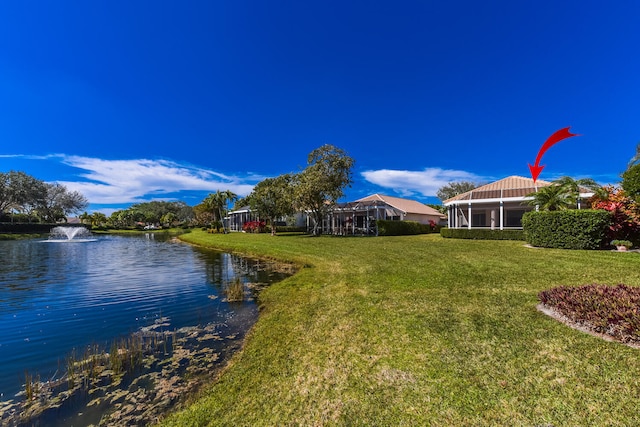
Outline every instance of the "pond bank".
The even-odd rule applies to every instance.
[[[624,283],[640,287],[640,274],[635,257],[622,257],[608,251],[529,250],[516,241],[460,241],[433,235],[353,239],[325,237],[249,235],[243,234],[212,236],[194,232],[184,238],[235,252],[266,256],[310,266],[263,292],[261,314],[240,355],[195,403],[161,421],[162,426],[211,425],[610,425],[612,419],[622,425],[636,425],[640,370],[636,350],[572,330],[536,310],[538,292],[552,285],[576,286],[587,283]]]

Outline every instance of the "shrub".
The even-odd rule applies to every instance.
[[[377,220],[376,223],[378,230],[378,236],[416,235],[419,234],[428,234],[433,232],[436,229],[430,225],[420,223],[413,221],[403,221],[381,220]]]
[[[611,245],[618,247],[619,246],[623,246],[628,249],[632,247],[633,245],[633,243],[631,241],[627,240],[620,240],[616,239],[611,241]]]
[[[584,325],[597,332],[612,336],[625,342],[632,341],[640,341],[640,288],[630,286],[622,284],[611,286],[595,284],[573,287],[562,286],[540,292],[539,299],[545,306],[553,309],[575,322]]]
[[[265,231],[265,227],[266,227],[265,221],[249,221],[244,223],[242,228],[244,232],[255,233],[261,233]]]
[[[611,213],[612,218],[607,235],[607,239],[618,239],[631,240],[640,244],[640,214],[637,202],[626,195],[624,190],[609,186],[603,188],[607,193],[606,197],[595,197],[592,203],[592,208],[605,210]]]
[[[525,213],[522,220],[526,241],[534,246],[552,248],[577,249],[597,249],[604,246],[606,234],[611,222],[611,213],[601,210],[563,210],[561,211],[533,211]]]
[[[306,233],[307,229],[306,226],[293,226],[281,225],[277,225],[276,230],[277,228],[277,232],[297,232]]]
[[[445,238],[470,239],[483,240],[525,240],[523,230],[501,230],[479,229],[460,229],[442,228],[440,231],[441,236]]]

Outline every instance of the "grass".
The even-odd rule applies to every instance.
[[[560,285],[595,283],[640,285],[639,254],[604,251],[577,251],[525,248],[522,242],[443,239],[437,235],[366,238],[345,238],[233,233],[215,236],[197,230],[180,238],[199,245],[289,261],[305,266],[295,275],[261,292],[262,312],[241,353],[235,356],[228,368],[192,405],[162,421],[168,426],[223,425],[509,425],[638,425],[640,418],[636,403],[640,392],[640,351],[568,328],[535,310],[539,291]]]
[[[236,277],[225,286],[224,292],[226,296],[227,301],[232,302],[239,302],[243,301],[244,297],[244,285],[242,281],[239,277]]]

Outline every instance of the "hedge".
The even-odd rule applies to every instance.
[[[376,220],[376,224],[378,229],[378,236],[392,236],[407,235],[428,234],[435,231],[429,224],[423,224],[413,221]]]
[[[306,233],[307,231],[307,227],[305,226],[291,226],[283,225],[285,226],[277,225],[276,228],[276,232],[297,232]],[[270,231],[270,227],[267,227],[269,230]]]
[[[470,239],[481,240],[525,240],[523,230],[514,230],[468,229],[460,229],[442,228],[440,231],[441,236],[445,238]]]
[[[611,214],[603,210],[564,210],[560,211],[533,211],[525,213],[522,220],[526,241],[533,246],[552,248],[575,249],[599,249],[607,244],[605,237],[612,220]]]
[[[0,223],[0,233],[32,234],[42,234],[49,233],[53,227],[66,224],[53,224],[31,223]]]

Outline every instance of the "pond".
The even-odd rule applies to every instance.
[[[239,347],[245,334],[257,319],[258,309],[254,288],[286,278],[293,270],[225,253],[201,249],[155,234],[148,234],[143,237],[106,236],[79,242],[29,240],[0,242],[0,326],[0,425],[17,425],[20,419],[27,425],[87,425],[105,422],[105,413],[117,413],[121,423],[144,423],[158,416],[153,410],[144,416],[126,413],[127,401],[123,394],[137,392],[136,401],[162,401],[155,412],[168,410],[180,399],[175,395],[182,382],[179,375],[197,378],[197,373],[209,373]],[[224,290],[233,283],[241,284],[241,302],[229,302]],[[165,391],[150,389],[164,382]],[[92,368],[85,370],[87,359],[92,361]],[[124,367],[129,361],[131,370],[115,369]],[[203,360],[199,366],[194,360],[198,357]]]

